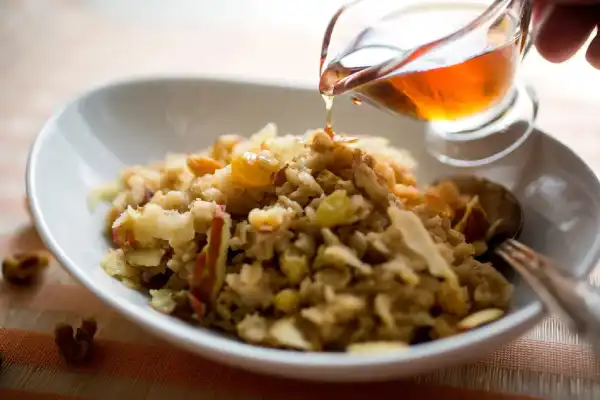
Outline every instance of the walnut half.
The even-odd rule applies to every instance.
[[[49,253],[45,251],[30,251],[32,252],[17,253],[4,259],[2,263],[2,274],[5,280],[13,284],[27,284],[34,280],[40,273],[44,269],[49,265],[51,257]]]
[[[83,319],[80,327],[75,332],[72,326],[63,323],[56,325],[54,333],[55,341],[60,353],[67,363],[72,364],[79,364],[89,360],[94,336],[97,329],[97,322],[93,319]]]

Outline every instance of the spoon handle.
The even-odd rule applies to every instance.
[[[585,281],[579,280],[573,277],[547,267],[545,274],[541,277],[541,281],[549,294],[555,301],[556,305],[553,309],[562,316],[563,320],[568,322],[572,330],[576,332],[591,345],[596,356],[600,356],[600,293],[598,288],[595,288]]]
[[[496,251],[503,258],[526,280],[549,310],[558,314],[565,320],[576,333],[589,342],[596,356],[600,358],[600,289],[593,287],[589,284],[568,274],[549,259],[514,240],[508,240],[498,247]]]

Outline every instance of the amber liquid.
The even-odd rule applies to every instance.
[[[510,15],[506,15],[490,28],[477,34],[465,41],[422,56],[399,70],[382,77],[378,77],[352,90],[362,98],[397,113],[424,120],[454,120],[471,116],[488,109],[502,100],[512,86],[515,69],[519,61],[523,39],[516,18]],[[322,93],[331,93],[333,88],[342,78],[398,55],[402,50],[386,45],[362,47],[330,63],[324,70],[321,76],[320,88]],[[423,27],[432,26],[424,19]],[[331,112],[327,120],[331,123]],[[341,93],[338,86],[337,93]]]
[[[322,93],[322,97],[325,103],[326,112],[325,125],[325,132],[331,136],[334,132],[333,131],[333,102],[334,98],[335,97],[323,94]]]

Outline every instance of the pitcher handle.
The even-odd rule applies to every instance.
[[[555,7],[553,4],[547,4],[545,8],[537,21],[536,26],[532,26],[529,30],[522,53],[523,60],[527,55],[533,46],[538,35],[540,26],[542,26],[548,18],[550,14],[551,14]],[[533,16],[530,17],[533,19]],[[529,2],[532,3],[532,1]]]

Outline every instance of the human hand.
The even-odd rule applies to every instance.
[[[533,24],[540,24],[535,42],[539,53],[549,61],[558,63],[565,61],[574,55],[585,43],[593,31],[600,23],[600,0],[535,0],[533,18]],[[600,35],[596,34],[586,51],[586,59],[595,68],[600,69]]]

